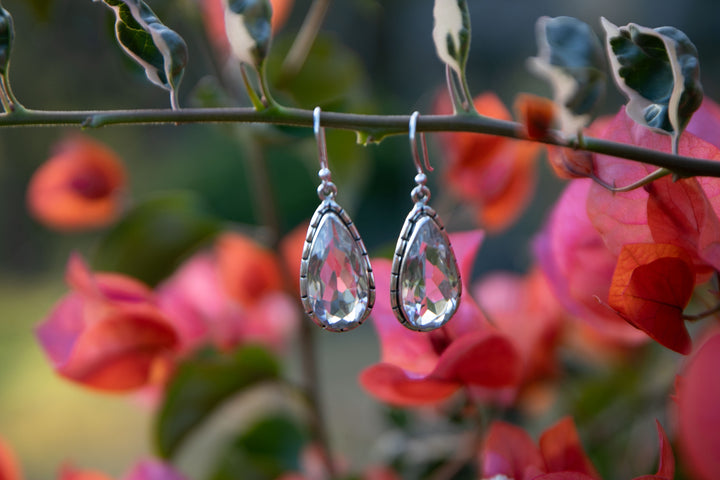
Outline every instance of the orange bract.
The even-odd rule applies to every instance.
[[[75,137],[61,144],[57,154],[53,156],[36,171],[30,182],[27,195],[29,210],[37,220],[51,228],[65,231],[89,229],[105,226],[115,219],[121,208],[122,192],[126,185],[126,174],[124,166],[115,153],[100,143],[84,137]]]
[[[221,281],[227,294],[245,306],[252,306],[262,299],[264,295],[273,291],[282,290],[283,283],[277,258],[273,252],[264,248],[250,239],[240,234],[229,233],[221,236],[216,245],[217,256]]]
[[[540,147],[533,143],[484,134],[454,132],[441,135],[448,158],[447,180],[459,197],[477,209],[477,217],[484,227],[493,231],[500,231],[512,224],[523,211],[533,194],[536,181],[535,159]],[[494,93],[485,93],[475,98],[474,105],[480,114],[502,120],[510,120],[510,113]],[[451,113],[450,101],[445,94],[437,101],[436,113]]]
[[[531,139],[538,140],[542,140],[546,138],[550,135],[550,130],[555,122],[556,116],[556,108],[553,101],[543,97],[529,94],[518,94],[514,103],[514,109],[521,124],[524,126],[526,135]]]

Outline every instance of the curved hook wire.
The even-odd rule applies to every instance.
[[[320,167],[318,173],[321,183],[318,188],[318,195],[323,201],[334,198],[337,192],[337,187],[331,182],[331,173],[328,166],[327,149],[325,133],[325,129],[321,127],[320,117],[321,113],[321,109],[318,105],[313,112],[313,130],[317,141]]]
[[[415,141],[417,126],[417,120],[419,116],[419,111],[414,111],[410,118],[409,125],[409,139],[414,162],[417,168],[418,174],[423,174],[423,161],[421,163],[416,140]],[[424,133],[420,132],[419,134],[424,160],[424,166],[427,171],[433,171],[433,167],[429,163],[429,159],[427,145]]]
[[[325,131],[321,126],[320,121],[321,109],[318,105],[313,112],[313,131],[317,141],[319,158],[321,170],[329,170],[328,164]]]

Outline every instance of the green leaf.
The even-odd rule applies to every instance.
[[[94,266],[99,269],[124,273],[139,279],[151,285],[155,285],[169,275],[185,257],[220,231],[221,227],[220,223],[205,212],[204,207],[197,197],[188,192],[174,192],[153,198],[134,208],[102,239],[94,257]]]
[[[553,18],[547,17],[540,17],[536,24],[536,34],[539,51],[538,56],[530,59],[529,66],[532,71],[545,79],[551,84],[555,103],[560,107],[560,118],[561,130],[568,134],[575,134],[589,123],[594,110],[604,97],[606,85],[606,64],[603,49],[599,39],[588,25],[575,18],[562,16]]]
[[[223,403],[231,397],[262,382],[277,379],[281,373],[277,359],[264,348],[257,346],[247,346],[231,354],[222,354],[215,352],[204,352],[180,364],[167,388],[164,401],[158,413],[154,427],[155,445],[157,453],[164,458],[169,458],[174,455],[190,433],[199,426]]]
[[[225,5],[226,33],[234,55],[238,60],[253,66],[260,72],[269,50],[272,36],[271,25],[272,7],[269,0],[226,0]]]
[[[160,22],[148,5],[141,0],[101,0],[114,11],[116,16],[115,31],[117,40],[127,55],[144,68],[147,78],[156,85],[170,92],[171,102],[173,109],[179,108],[177,96],[177,90],[182,79],[188,59],[188,48],[181,36]]]
[[[275,415],[262,419],[253,425],[236,439],[223,454],[217,467],[210,477],[211,480],[234,480],[238,478],[238,472],[242,472],[242,479],[247,480],[272,480],[280,477],[284,473],[301,470],[300,458],[303,449],[309,439],[306,430],[299,425],[296,420],[286,415]]]
[[[623,27],[618,27],[602,17],[602,22],[607,34],[607,48],[613,73],[618,86],[628,98],[627,112],[634,121],[661,133],[672,135],[676,142],[702,101],[703,93],[699,78],[699,63],[697,50],[694,45],[684,33],[672,27],[648,28],[631,23]]]
[[[465,72],[470,46],[470,16],[466,0],[435,0],[433,13],[434,21],[433,38],[438,56],[457,73],[460,78],[465,78]]]

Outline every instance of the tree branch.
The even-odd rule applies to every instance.
[[[0,127],[45,126],[79,126],[85,128],[95,128],[114,125],[149,125],[203,123],[259,123],[311,127],[313,122],[311,110],[272,107],[259,111],[249,108],[190,108],[172,111],[168,109],[88,111],[56,111],[22,110],[0,115]],[[585,136],[581,145],[577,138],[571,138],[565,143],[561,136],[548,135],[542,142],[641,162],[669,169],[679,177],[701,176],[720,177],[720,162],[683,156]],[[529,140],[524,134],[522,126],[518,123],[480,116],[462,114],[458,115],[425,115],[418,119],[417,130],[423,132],[473,132]],[[407,134],[410,115],[366,115],[346,113],[322,112],[322,123],[324,127],[357,131],[360,139],[366,142],[380,142],[385,136]]]

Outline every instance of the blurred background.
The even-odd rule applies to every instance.
[[[28,479],[51,478],[64,461],[118,475],[150,449],[148,435],[149,412],[134,399],[93,393],[56,378],[33,338],[33,329],[66,290],[62,275],[69,252],[80,251],[96,265],[104,268],[138,251],[161,247],[134,244],[135,251],[118,252],[104,237],[105,232],[63,235],[48,230],[29,217],[25,204],[26,185],[34,170],[51,154],[55,143],[78,131],[73,128],[13,128],[0,131],[0,432],[17,450]],[[158,126],[109,127],[84,132],[112,147],[128,165],[130,176],[128,207],[175,192],[208,215],[234,225],[261,225],[265,222],[252,179],[253,162],[266,160],[274,191],[260,193],[275,198],[281,230],[286,233],[309,217],[317,204],[315,144],[309,129],[250,126],[187,125],[174,127]],[[444,88],[444,71],[432,44],[432,0],[345,0],[333,1],[316,48],[295,85],[276,87],[278,100],[308,108],[321,104],[325,110],[385,114],[431,113],[437,93]],[[16,97],[28,108],[54,110],[166,108],[167,94],[149,83],[114,43],[112,13],[99,2],[68,0],[5,0],[2,5],[14,16],[16,32],[10,75]],[[586,21],[600,34],[600,15],[619,25],[632,22],[651,27],[671,25],[683,30],[698,47],[706,96],[719,99],[720,58],[715,54],[720,3],[710,0],[512,0],[494,1],[468,0],[472,14],[472,40],[467,77],[473,94],[494,90],[508,107],[519,91],[549,95],[549,87],[526,71],[525,60],[537,53],[534,28],[537,17],[567,15]],[[413,170],[406,138],[388,138],[380,145],[358,146],[352,132],[328,132],[329,163],[339,190],[339,201],[350,211],[371,254],[389,254],[409,207]],[[333,444],[354,464],[361,465],[375,458],[374,443],[381,428],[382,409],[358,387],[356,377],[361,368],[378,360],[378,346],[370,326],[343,335],[319,334],[323,397],[330,420]],[[149,0],[149,4],[163,21],[183,36],[190,47],[190,61],[180,91],[181,105],[249,105],[244,97],[231,95],[239,86],[225,85],[229,95],[221,95],[218,63],[206,36],[197,0]],[[498,270],[524,271],[532,261],[529,242],[562,187],[540,158],[541,179],[534,201],[519,221],[502,234],[489,235],[481,251],[475,274]],[[438,172],[431,177],[433,201],[450,231],[473,228],[473,215],[442,189],[443,155],[431,136],[431,160]],[[310,4],[310,0],[296,0],[289,18],[275,40],[269,64],[271,80]],[[209,434],[188,448],[195,452],[185,469],[196,471],[217,440]],[[603,113],[615,112],[623,99],[611,86]],[[160,279],[163,272],[147,270],[148,276]]]

